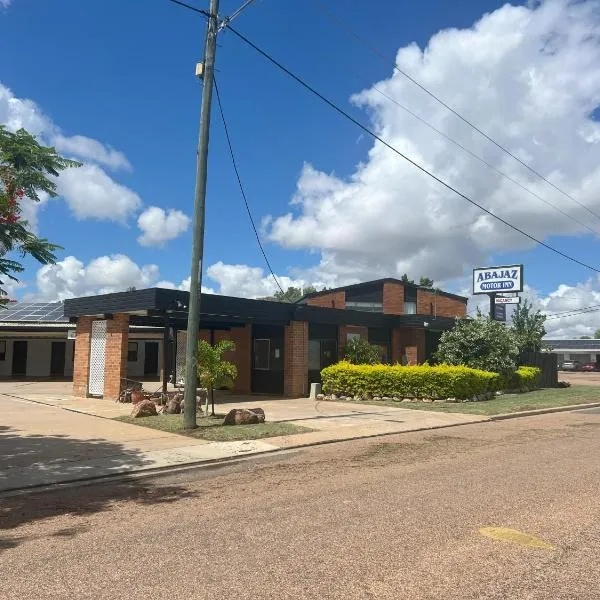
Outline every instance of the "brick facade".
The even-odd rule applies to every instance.
[[[338,330],[339,337],[338,344],[339,342],[340,357],[347,342],[347,334],[360,334],[361,339],[368,340],[368,327],[345,325],[341,325]]]
[[[345,291],[338,291],[317,296],[312,298],[309,298],[305,301],[308,305],[328,308],[345,309]]]
[[[435,293],[436,292],[421,289],[417,289],[417,313],[423,315],[434,315],[442,317],[461,317],[466,316],[467,310],[467,303],[458,299]]]
[[[391,314],[400,315],[404,314],[404,287],[402,284],[393,282],[385,282],[383,285],[383,310],[384,314]]]
[[[395,328],[392,332],[392,364],[398,363],[402,364],[415,365],[424,363],[426,355],[426,330],[423,328]]]
[[[76,336],[74,351],[73,380],[73,395],[76,397],[87,397],[88,393],[90,354],[90,348],[91,328],[93,317],[84,316],[77,319]]]
[[[233,391],[237,393],[245,394],[251,392],[251,371],[252,349],[252,330],[251,325],[246,325],[245,327],[233,328],[229,331],[215,331],[215,343],[224,340],[231,340],[235,345],[235,350],[224,354],[223,358],[235,364],[237,369],[237,376],[234,382]]]
[[[289,325],[285,327],[284,340],[284,396],[293,398],[306,397],[308,393],[308,323],[301,321],[292,321]]]
[[[129,321],[129,316],[125,314],[115,314],[112,319],[107,320],[106,346],[105,357],[104,393],[103,396],[106,399],[116,400],[120,395],[122,383],[122,379],[127,378],[127,364]]]

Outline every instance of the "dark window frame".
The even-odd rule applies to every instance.
[[[6,360],[7,348],[7,344],[6,340],[0,340],[0,361],[4,361]]]
[[[139,349],[138,342],[134,341],[129,341],[128,344],[127,362],[137,362],[139,357]],[[134,348],[131,347],[134,346]]]
[[[271,361],[271,338],[255,338],[253,341],[253,369],[259,371],[270,371]],[[257,351],[257,342],[267,343],[266,362],[266,366],[257,366],[257,358],[259,358],[259,354]]]

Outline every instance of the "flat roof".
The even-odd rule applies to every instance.
[[[557,340],[544,340],[542,341],[553,350],[590,351],[596,351],[600,352],[600,339],[561,339]]]
[[[249,299],[211,294],[201,294],[201,328],[228,328],[251,323],[285,325],[292,321],[304,321],[340,325],[356,325],[370,327],[424,327],[426,321],[432,330],[450,328],[454,322],[453,318],[424,315],[390,315],[379,313],[318,307],[301,304]],[[130,324],[149,326],[163,326],[168,322],[170,326],[184,328],[187,323],[189,292],[159,288],[146,289],[69,299],[64,301],[64,316],[69,319],[85,316],[103,316],[115,313],[125,313],[131,315]]]
[[[321,295],[354,289],[364,286],[369,286],[387,283],[397,283],[407,287],[436,293],[439,295],[462,301],[466,304],[468,302],[468,298],[456,294],[422,286],[415,284],[404,282],[401,279],[388,277],[388,278],[379,279],[328,289],[307,294],[297,301],[301,302],[306,299],[320,296]]]

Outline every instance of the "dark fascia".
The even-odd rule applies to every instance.
[[[383,278],[380,279],[353,284],[311,293],[302,297],[297,303],[302,303],[307,299],[317,297],[326,294],[342,291],[346,291],[350,289],[355,289],[369,285],[375,285],[387,283],[397,283],[407,287],[409,287],[435,293],[436,290],[417,285],[404,282],[402,280],[395,278]],[[438,290],[437,295],[443,296],[461,301],[466,304],[468,302],[468,298],[448,292]]]
[[[371,327],[424,327],[426,321],[431,329],[438,327],[447,328],[454,323],[454,319],[424,315],[396,315],[320,307],[208,294],[201,294],[201,320],[203,324],[218,323],[264,323],[285,325],[292,321],[303,321],[341,325],[353,325]],[[155,288],[77,298],[64,301],[64,315],[72,319],[87,315],[99,315],[144,312],[148,319],[135,317],[131,320],[140,324],[159,324],[159,315],[170,316],[181,323],[185,321],[185,314],[189,301],[189,293],[184,291]]]

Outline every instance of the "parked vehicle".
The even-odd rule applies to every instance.
[[[587,363],[582,365],[581,370],[587,372],[595,372],[599,370],[598,367],[597,363]]]
[[[561,367],[561,370],[566,371],[580,371],[582,366],[582,362],[576,360],[574,361],[564,361]]]

